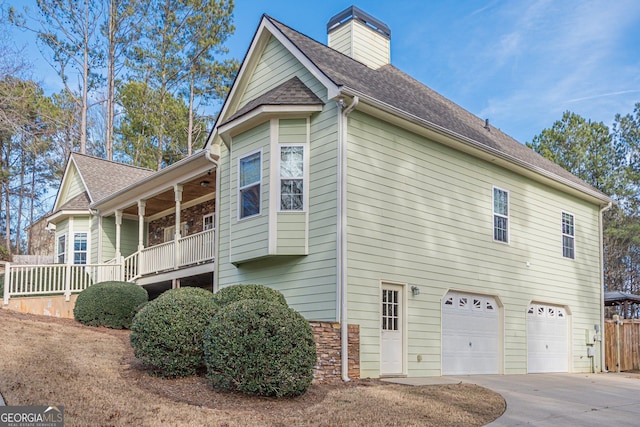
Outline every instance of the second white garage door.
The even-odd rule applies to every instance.
[[[500,318],[497,304],[493,297],[455,292],[448,292],[444,299],[442,306],[442,375],[484,374],[498,374],[499,368]]]
[[[568,322],[566,310],[562,307],[540,304],[530,304],[527,313],[527,369],[529,373],[543,373],[568,372]]]

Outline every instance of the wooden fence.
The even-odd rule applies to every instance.
[[[640,370],[640,319],[621,319],[621,324],[617,326],[614,320],[607,319],[605,323],[605,365],[607,370],[614,372],[618,370],[618,352],[620,356],[620,371]]]

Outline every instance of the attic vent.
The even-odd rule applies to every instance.
[[[390,63],[390,41],[391,31],[387,25],[363,11],[353,5],[330,19],[327,25],[328,37],[328,46],[360,62],[373,69],[377,69]]]
[[[485,122],[484,129],[485,129],[489,131],[490,131],[489,121],[488,117],[486,120],[485,118]]]

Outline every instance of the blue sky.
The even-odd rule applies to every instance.
[[[227,43],[232,57],[243,58],[262,14],[266,13],[299,31],[326,44],[326,24],[331,17],[353,4],[387,24],[391,29],[391,58],[394,65],[448,98],[524,143],[561,117],[564,111],[572,111],[592,120],[611,124],[616,113],[631,113],[636,102],[640,102],[640,0],[553,1],[549,0],[363,1],[358,2],[331,0],[316,1],[236,0],[234,16],[236,31]],[[55,87],[56,75],[35,53],[31,58],[37,62],[33,77]]]

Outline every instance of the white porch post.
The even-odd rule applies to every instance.
[[[4,283],[3,298],[3,302],[4,306],[9,304],[10,290],[9,288],[10,284],[10,276],[11,272],[10,268],[11,264],[8,262],[4,262],[5,269],[4,274],[4,279],[3,285]]]
[[[144,221],[146,202],[145,200],[138,200],[138,222],[139,220],[138,229],[138,251],[142,251],[144,248]]]
[[[122,218],[123,210],[116,210],[115,213],[116,236],[115,253],[116,257],[120,263],[121,253],[121,232]]]
[[[115,257],[117,261],[117,264],[120,264],[120,276],[119,280],[124,281],[125,279],[125,268],[121,253],[121,236],[122,214],[122,210],[116,210],[115,213],[116,238]]]
[[[181,237],[181,205],[183,189],[183,185],[179,184],[174,185],[175,203],[175,223],[174,246],[174,252],[175,256],[174,263],[174,269],[178,269],[180,261],[180,255],[179,240]]]

